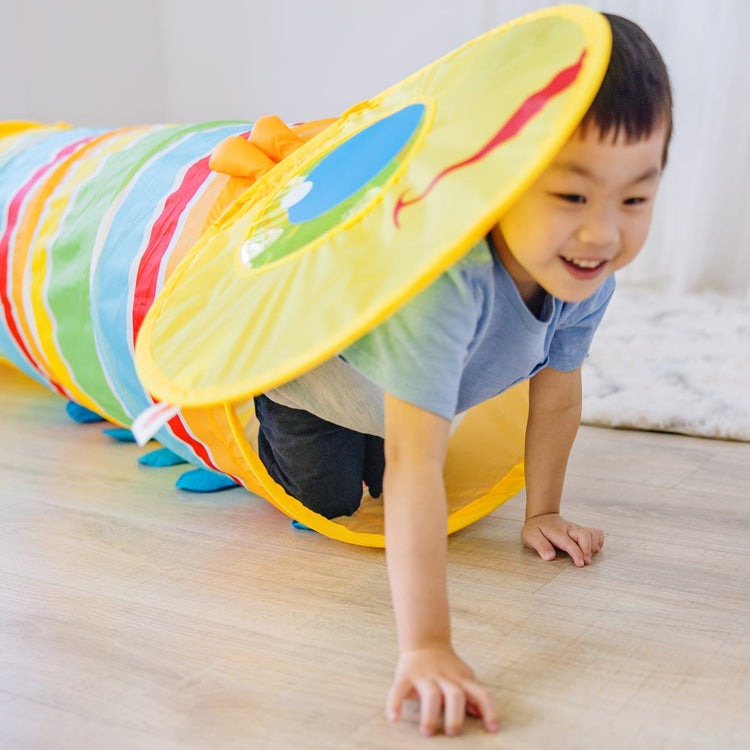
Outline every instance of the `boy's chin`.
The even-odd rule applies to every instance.
[[[594,295],[599,289],[608,277],[608,275],[584,285],[577,285],[573,288],[569,285],[561,286],[556,289],[546,289],[548,293],[566,303],[576,303],[584,301]]]

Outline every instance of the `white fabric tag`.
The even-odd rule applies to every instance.
[[[138,445],[142,447],[146,445],[153,436],[173,417],[179,413],[179,407],[163,402],[159,402],[148,408],[139,414],[132,424],[131,431]]]

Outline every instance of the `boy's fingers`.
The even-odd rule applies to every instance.
[[[591,549],[592,553],[596,553],[600,550],[603,545],[604,541],[604,537],[603,533],[600,529],[592,528],[586,528],[585,531],[587,531],[590,537],[591,543]]]
[[[481,710],[479,706],[472,702],[467,702],[466,710],[466,714],[474,718],[482,718],[482,714]]]
[[[442,705],[442,694],[440,688],[431,680],[424,679],[419,681],[416,685],[420,700],[420,730],[424,735],[429,736],[433,735],[437,730],[439,724]]]
[[[473,716],[481,715],[486,729],[490,732],[495,732],[499,730],[500,724],[499,717],[495,703],[490,693],[477,683],[464,683],[463,686],[465,693],[469,698],[469,706],[466,712]]]
[[[585,556],[587,562],[590,562],[592,555],[599,552],[604,542],[603,532],[599,529],[585,528],[579,528],[570,530],[569,534],[579,545]]]
[[[596,551],[598,552],[603,547],[604,541],[604,536],[602,531],[598,529],[596,530],[597,534],[597,543],[598,547]]]
[[[538,527],[523,533],[523,540],[526,545],[537,551],[544,560],[553,560],[556,556],[555,550],[559,549],[565,552],[570,556],[577,567],[582,567],[592,561],[593,554],[597,553],[603,545],[604,539],[602,530],[573,526],[569,528],[556,528],[543,530]]]
[[[556,555],[555,546],[545,536],[539,529],[535,529],[531,534],[527,542],[544,560],[553,560]]]
[[[582,568],[585,564],[584,555],[576,540],[568,533],[563,532],[559,538],[555,538],[553,543],[560,549],[568,554],[572,559],[575,565]]]
[[[568,531],[568,535],[577,543],[583,555],[585,562],[590,562],[593,552],[592,535],[589,529],[582,528],[574,528]]]
[[[403,701],[408,698],[413,689],[411,683],[405,680],[401,680],[393,684],[388,693],[386,701],[386,712],[388,720],[396,722],[400,717]]]
[[[466,697],[463,689],[454,683],[441,681],[440,686],[444,699],[444,730],[447,735],[454,735],[460,733],[463,725],[466,713]]]

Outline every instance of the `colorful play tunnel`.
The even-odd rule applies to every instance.
[[[490,229],[504,209],[536,176],[577,125],[599,85],[609,54],[609,27],[600,15],[572,5],[530,15],[474,41],[370,101],[361,103],[337,119],[287,127],[276,118],[191,125],[153,125],[112,130],[20,122],[0,123],[0,355],[33,379],[126,429],[158,400],[182,407],[154,437],[187,462],[231,477],[296,520],[334,539],[371,546],[383,546],[383,502],[366,497],[355,516],[328,520],[307,509],[270,479],[256,453],[253,395],[313,367],[368,330],[428,284]],[[481,518],[523,488],[523,450],[528,393],[522,384],[469,411],[451,438],[445,469],[450,533]]]

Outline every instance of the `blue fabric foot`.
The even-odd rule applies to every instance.
[[[187,463],[183,458],[167,448],[160,448],[143,455],[138,458],[138,462],[143,465],[153,467],[167,467]]]
[[[114,428],[110,429],[106,429],[102,431],[103,434],[120,442],[131,443],[135,443],[135,438],[130,430],[123,428]]]
[[[301,523],[295,520],[292,520],[291,525],[296,529],[307,531],[312,531],[314,530],[309,527],[308,527]]]
[[[69,417],[74,421],[81,424],[101,422],[105,421],[103,417],[89,409],[81,405],[71,401],[66,404],[66,411]]]
[[[189,492],[200,493],[207,493],[220,491],[241,486],[229,476],[205,469],[195,469],[181,475],[177,481],[175,486],[179,489]]]

